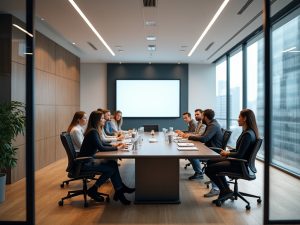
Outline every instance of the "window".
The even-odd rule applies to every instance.
[[[262,38],[258,39],[254,43],[248,44],[247,49],[247,63],[246,61],[247,69],[247,107],[253,111],[256,116],[257,123],[259,131],[260,136],[263,137],[264,129],[264,70],[263,66],[264,56],[264,43]],[[264,145],[262,145],[258,154],[259,157],[263,158],[264,150]]]
[[[298,175],[300,175],[300,102],[299,98],[300,94],[300,21],[300,16],[298,16],[278,28],[273,30],[272,35],[272,90],[273,94],[272,107],[272,149],[271,156],[272,163],[284,168]]]
[[[223,128],[227,128],[226,119],[226,114],[227,112],[226,107],[227,101],[226,97],[228,96],[226,94],[227,90],[226,85],[227,77],[226,79],[227,73],[226,75],[227,66],[227,62],[228,61],[224,60],[223,61],[217,64],[216,67],[216,104],[215,117]]]
[[[243,74],[243,69],[242,62],[243,58],[241,49],[235,54],[231,56],[230,57],[230,110],[230,114],[229,119],[230,123],[229,126],[232,133],[231,137],[229,141],[229,145],[231,145],[235,146],[237,138],[238,138],[242,131],[242,129],[238,126],[237,119],[241,110],[243,105],[242,102],[242,96],[243,87],[242,89],[243,82],[243,78],[242,80]]]

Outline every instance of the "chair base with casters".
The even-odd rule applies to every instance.
[[[251,208],[249,201],[244,198],[244,196],[249,197],[257,198],[257,203],[259,204],[262,202],[261,197],[261,196],[254,195],[238,191],[238,184],[237,182],[238,178],[233,178],[234,182],[234,191],[231,193],[221,198],[219,198],[215,200],[213,200],[213,203],[217,205],[216,206],[220,207],[226,200],[230,199],[233,201],[238,199],[239,198],[245,202],[247,204],[245,208],[248,210],[252,209]],[[222,173],[218,174],[221,175]]]
[[[68,191],[68,193],[65,197],[61,198],[61,199],[58,203],[59,206],[63,206],[64,205],[64,201],[65,199],[69,199],[76,196],[83,195],[84,199],[84,207],[88,207],[87,196],[87,180],[92,178],[88,178],[84,177],[85,178],[82,178],[83,185],[83,189],[79,190]],[[102,196],[104,197],[106,202],[109,202],[110,200],[110,199],[109,195],[104,193],[98,192],[100,196]]]
[[[71,179],[70,179],[63,181],[60,185],[61,188],[64,188],[65,185],[69,185],[69,181],[70,182],[78,180],[82,180],[79,178],[73,178]],[[88,179],[87,182],[89,182],[91,180],[97,180],[97,179],[93,177],[93,178]]]

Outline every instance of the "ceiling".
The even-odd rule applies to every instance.
[[[224,10],[203,39],[193,54],[189,58],[188,54],[197,40],[221,5],[224,0],[156,0],[156,7],[144,7],[143,0],[74,0],[116,55],[114,56],[108,51],[67,0],[36,0],[36,28],[40,31],[61,44],[80,57],[81,62],[108,62],[137,63],[141,62],[164,63],[210,63],[214,61],[257,28],[262,24],[262,16],[258,15],[262,9],[262,0],[253,0],[241,15],[236,14],[249,0],[230,0]],[[19,2],[25,2],[20,0],[0,0],[0,11],[9,12],[24,20],[24,6]],[[292,0],[276,0],[272,6],[272,15]],[[147,41],[145,37],[149,35],[157,36],[155,41]],[[157,26],[146,26],[145,21],[155,21]],[[156,45],[156,51],[147,50],[147,45]],[[88,42],[95,46],[97,50],[92,49]],[[77,45],[72,45],[73,41]],[[211,45],[207,51],[206,48]]]

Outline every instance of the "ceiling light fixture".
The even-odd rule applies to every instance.
[[[145,24],[147,26],[156,26],[156,22],[154,21],[145,21],[144,25]]]
[[[92,24],[81,10],[74,1],[75,0],[69,0],[69,1],[71,4],[80,15],[82,18],[87,24],[99,39],[112,55],[115,56],[115,54],[111,49],[109,46],[101,36],[99,33]]]
[[[13,26],[25,33],[30,36],[33,37],[33,35],[21,27],[16,24],[13,24]]]
[[[230,1],[228,0],[224,0],[224,1],[212,19],[203,32],[195,44],[192,49],[189,53],[188,56],[191,56],[202,40],[211,27],[219,16],[228,3]]]
[[[292,47],[288,49],[287,49],[281,52],[283,52],[283,53],[292,51],[292,50],[296,49],[296,47]]]
[[[155,41],[156,40],[156,36],[150,35],[146,37],[146,40],[151,41]]]

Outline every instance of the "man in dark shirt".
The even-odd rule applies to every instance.
[[[221,148],[222,144],[223,134],[220,125],[214,117],[215,115],[214,111],[211,109],[205,109],[203,113],[203,122],[206,126],[206,130],[202,136],[191,136],[187,139],[191,140],[203,142],[208,147],[216,147]],[[199,179],[203,179],[203,175],[200,164],[200,160],[198,159],[189,159],[195,172],[195,174],[189,177],[190,180]],[[213,185],[212,190],[208,193],[209,195],[206,194],[205,197],[209,197],[220,194],[219,193],[219,191],[216,185],[213,182]]]

